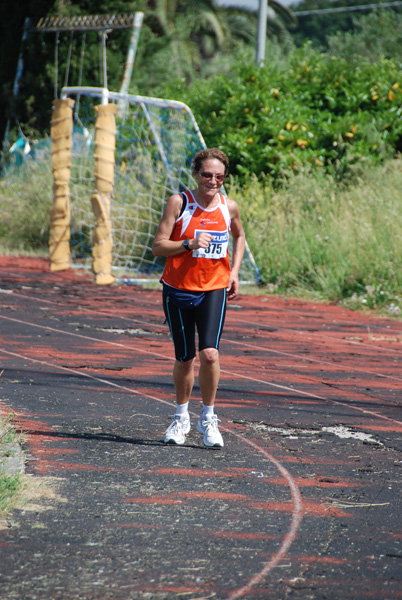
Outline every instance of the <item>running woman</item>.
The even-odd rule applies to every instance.
[[[226,301],[237,297],[239,290],[239,271],[245,248],[245,236],[237,203],[221,194],[220,189],[228,173],[229,161],[227,156],[217,148],[211,148],[197,153],[192,161],[193,175],[197,185],[196,189],[173,195],[169,198],[155,236],[152,249],[154,255],[167,257],[161,281],[163,285],[163,307],[173,340],[176,358],[173,371],[173,378],[176,395],[176,410],[171,424],[165,432],[164,443],[183,445],[190,429],[189,402],[194,383],[194,366],[196,354],[195,333],[197,329],[200,366],[199,373],[199,383],[203,405],[203,409],[197,424],[197,429],[203,436],[204,445],[208,447],[223,447],[224,443],[218,427],[218,419],[214,411],[214,407],[220,373],[219,344],[226,312]],[[229,250],[229,232],[233,235],[232,258],[230,265]]]

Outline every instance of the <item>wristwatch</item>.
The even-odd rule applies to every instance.
[[[187,252],[191,252],[191,249],[189,247],[189,242],[190,240],[188,239],[184,239],[186,240],[183,240],[182,244],[184,248],[185,248]]]

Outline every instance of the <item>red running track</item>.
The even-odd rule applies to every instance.
[[[0,258],[1,411],[13,410],[27,436],[28,472],[37,477],[52,477],[62,499],[45,511],[18,511],[11,516],[13,526],[0,531],[0,550],[5,554],[1,588],[9,599],[27,597],[34,590],[38,598],[377,598],[401,598],[401,456],[402,322],[364,315],[329,304],[311,303],[269,296],[243,296],[229,307],[221,348],[222,373],[217,405],[226,446],[222,452],[206,451],[194,431],[183,448],[164,447],[160,440],[173,412],[172,347],[162,314],[160,292],[121,285],[96,287],[86,273],[74,270],[50,274],[46,260],[6,257]],[[195,387],[192,412],[194,422],[199,412],[199,391]]]

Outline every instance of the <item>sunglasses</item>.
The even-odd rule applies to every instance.
[[[202,178],[209,180],[213,179],[215,176],[216,181],[220,183],[225,179],[225,175],[220,174],[216,175],[212,173],[208,172],[201,172],[200,174]]]

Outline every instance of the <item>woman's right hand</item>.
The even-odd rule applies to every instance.
[[[201,249],[205,249],[208,247],[210,243],[213,239],[213,237],[210,233],[206,232],[201,232],[197,237],[190,240],[189,246],[191,250]]]

